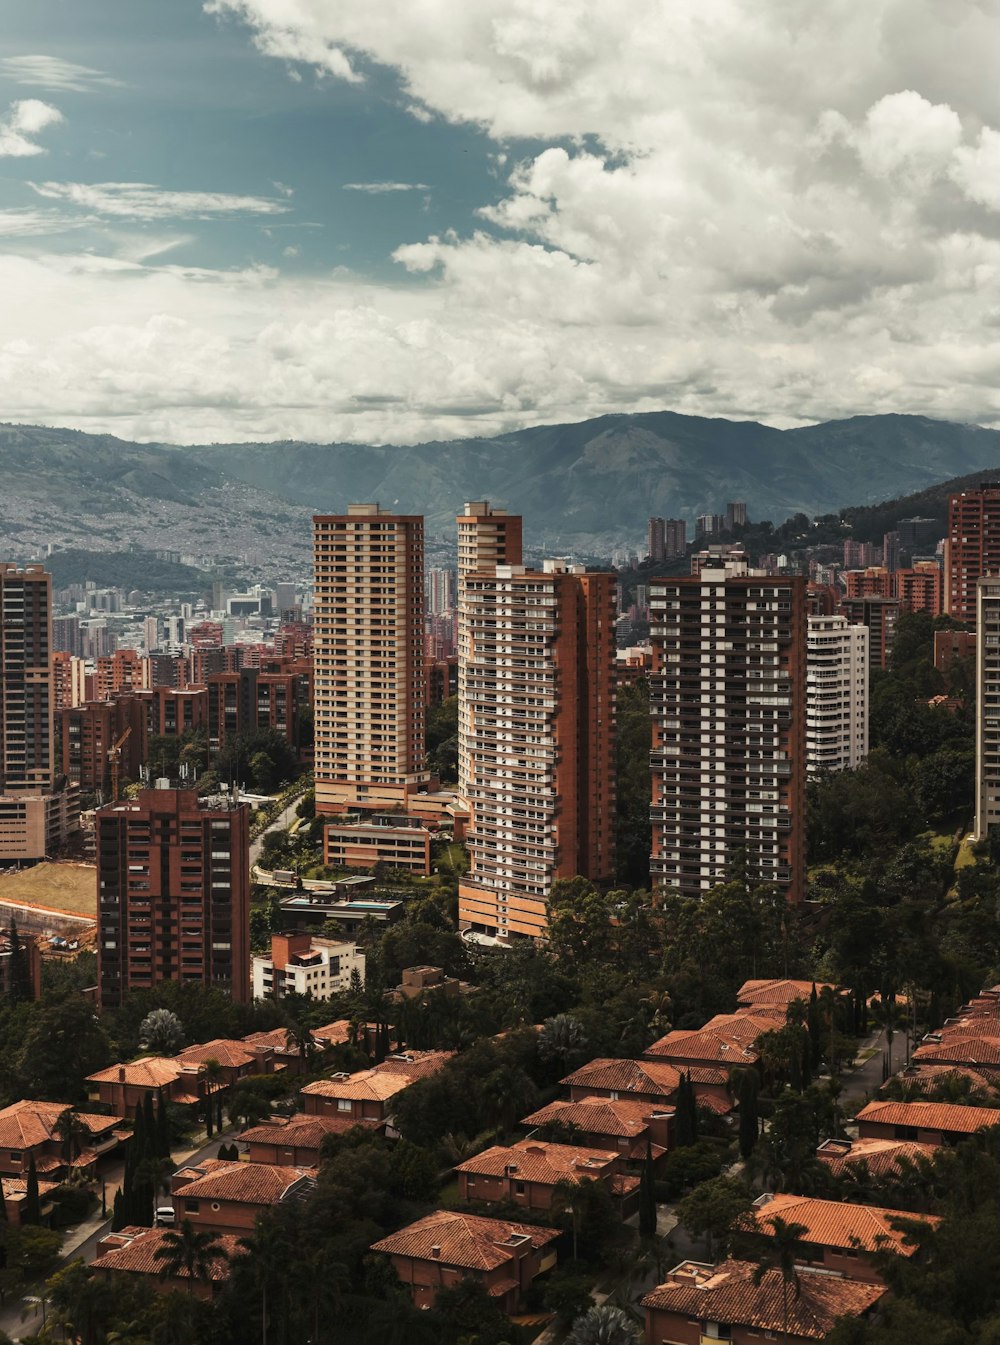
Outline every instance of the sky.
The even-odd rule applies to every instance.
[[[0,0],[0,421],[66,426],[133,439],[192,442],[295,439],[392,443],[482,435],[617,412],[663,410],[789,425],[892,411],[1000,426],[1000,0],[409,0]]]

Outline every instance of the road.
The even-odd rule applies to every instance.
[[[886,1048],[883,1031],[879,1030],[860,1043],[858,1054],[864,1054],[870,1051],[874,1052],[869,1059],[852,1071],[843,1074],[843,1088],[839,1098],[840,1113],[854,1114],[857,1106],[875,1095],[883,1083],[882,1073],[883,1053]],[[903,1063],[904,1047],[901,1035],[897,1035],[894,1043],[893,1062],[895,1069],[901,1068]]]
[[[61,1258],[61,1266],[73,1260],[82,1258],[88,1265],[96,1255],[98,1241],[110,1230],[111,1218],[102,1218],[99,1212],[83,1223],[66,1231]],[[13,1341],[19,1341],[22,1335],[33,1335],[41,1325],[42,1313],[41,1304],[22,1299],[0,1310],[0,1332],[6,1332]],[[194,1149],[181,1151],[173,1155],[173,1160],[178,1167],[217,1156],[219,1144],[238,1135],[238,1128],[229,1127]],[[124,1173],[124,1159],[101,1173],[105,1182],[107,1206],[110,1210]]]
[[[296,814],[296,809],[301,799],[302,795],[297,795],[279,815],[250,846],[250,864],[251,870],[258,863],[264,840],[268,833],[288,827],[295,818]]]

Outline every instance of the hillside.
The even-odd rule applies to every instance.
[[[287,443],[190,446],[143,444],[55,429],[0,425],[0,469],[5,483],[0,522],[23,543],[47,536],[66,544],[125,551],[128,545],[182,548],[195,554],[228,552],[253,571],[265,562],[307,558],[309,514],[315,510],[340,510],[353,500],[373,500],[427,517],[429,534],[451,534],[455,512],[464,499],[487,498],[525,515],[526,535],[549,549],[597,553],[623,541],[640,542],[649,514],[688,517],[723,510],[728,500],[746,500],[751,518],[779,521],[797,512],[813,515],[929,491],[957,476],[992,472],[1000,463],[996,431],[913,416],[867,416],[785,431],[759,424],[658,413],[607,416],[575,424],[536,427],[491,439],[468,439],[403,446]]]

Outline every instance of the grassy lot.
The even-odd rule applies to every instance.
[[[42,863],[14,874],[0,875],[0,900],[44,906],[74,914],[86,915],[96,919],[97,911],[97,887],[95,866],[81,863]]]

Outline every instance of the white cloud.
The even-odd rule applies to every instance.
[[[58,200],[93,211],[98,215],[148,221],[169,218],[204,218],[241,214],[271,215],[285,213],[289,207],[272,199],[215,192],[171,191],[151,184],[128,182],[114,182],[91,184],[49,181],[29,184],[37,194],[48,199]]]
[[[101,88],[122,87],[122,82],[98,70],[50,55],[40,54],[28,54],[0,59],[0,73],[20,85],[40,87],[51,91],[90,92]]]
[[[969,199],[996,210],[1000,210],[1000,132],[984,126],[980,132],[977,143],[973,145],[962,145],[956,148],[950,171],[953,179]]]
[[[50,126],[65,120],[56,107],[36,99],[17,100],[10,105],[6,114],[0,118],[0,157],[28,157],[47,153],[46,147],[36,144],[34,138]]]
[[[389,181],[375,181],[371,182],[343,183],[343,190],[373,194],[387,194],[414,191],[427,191],[431,189],[427,184],[419,183],[409,183]]]

